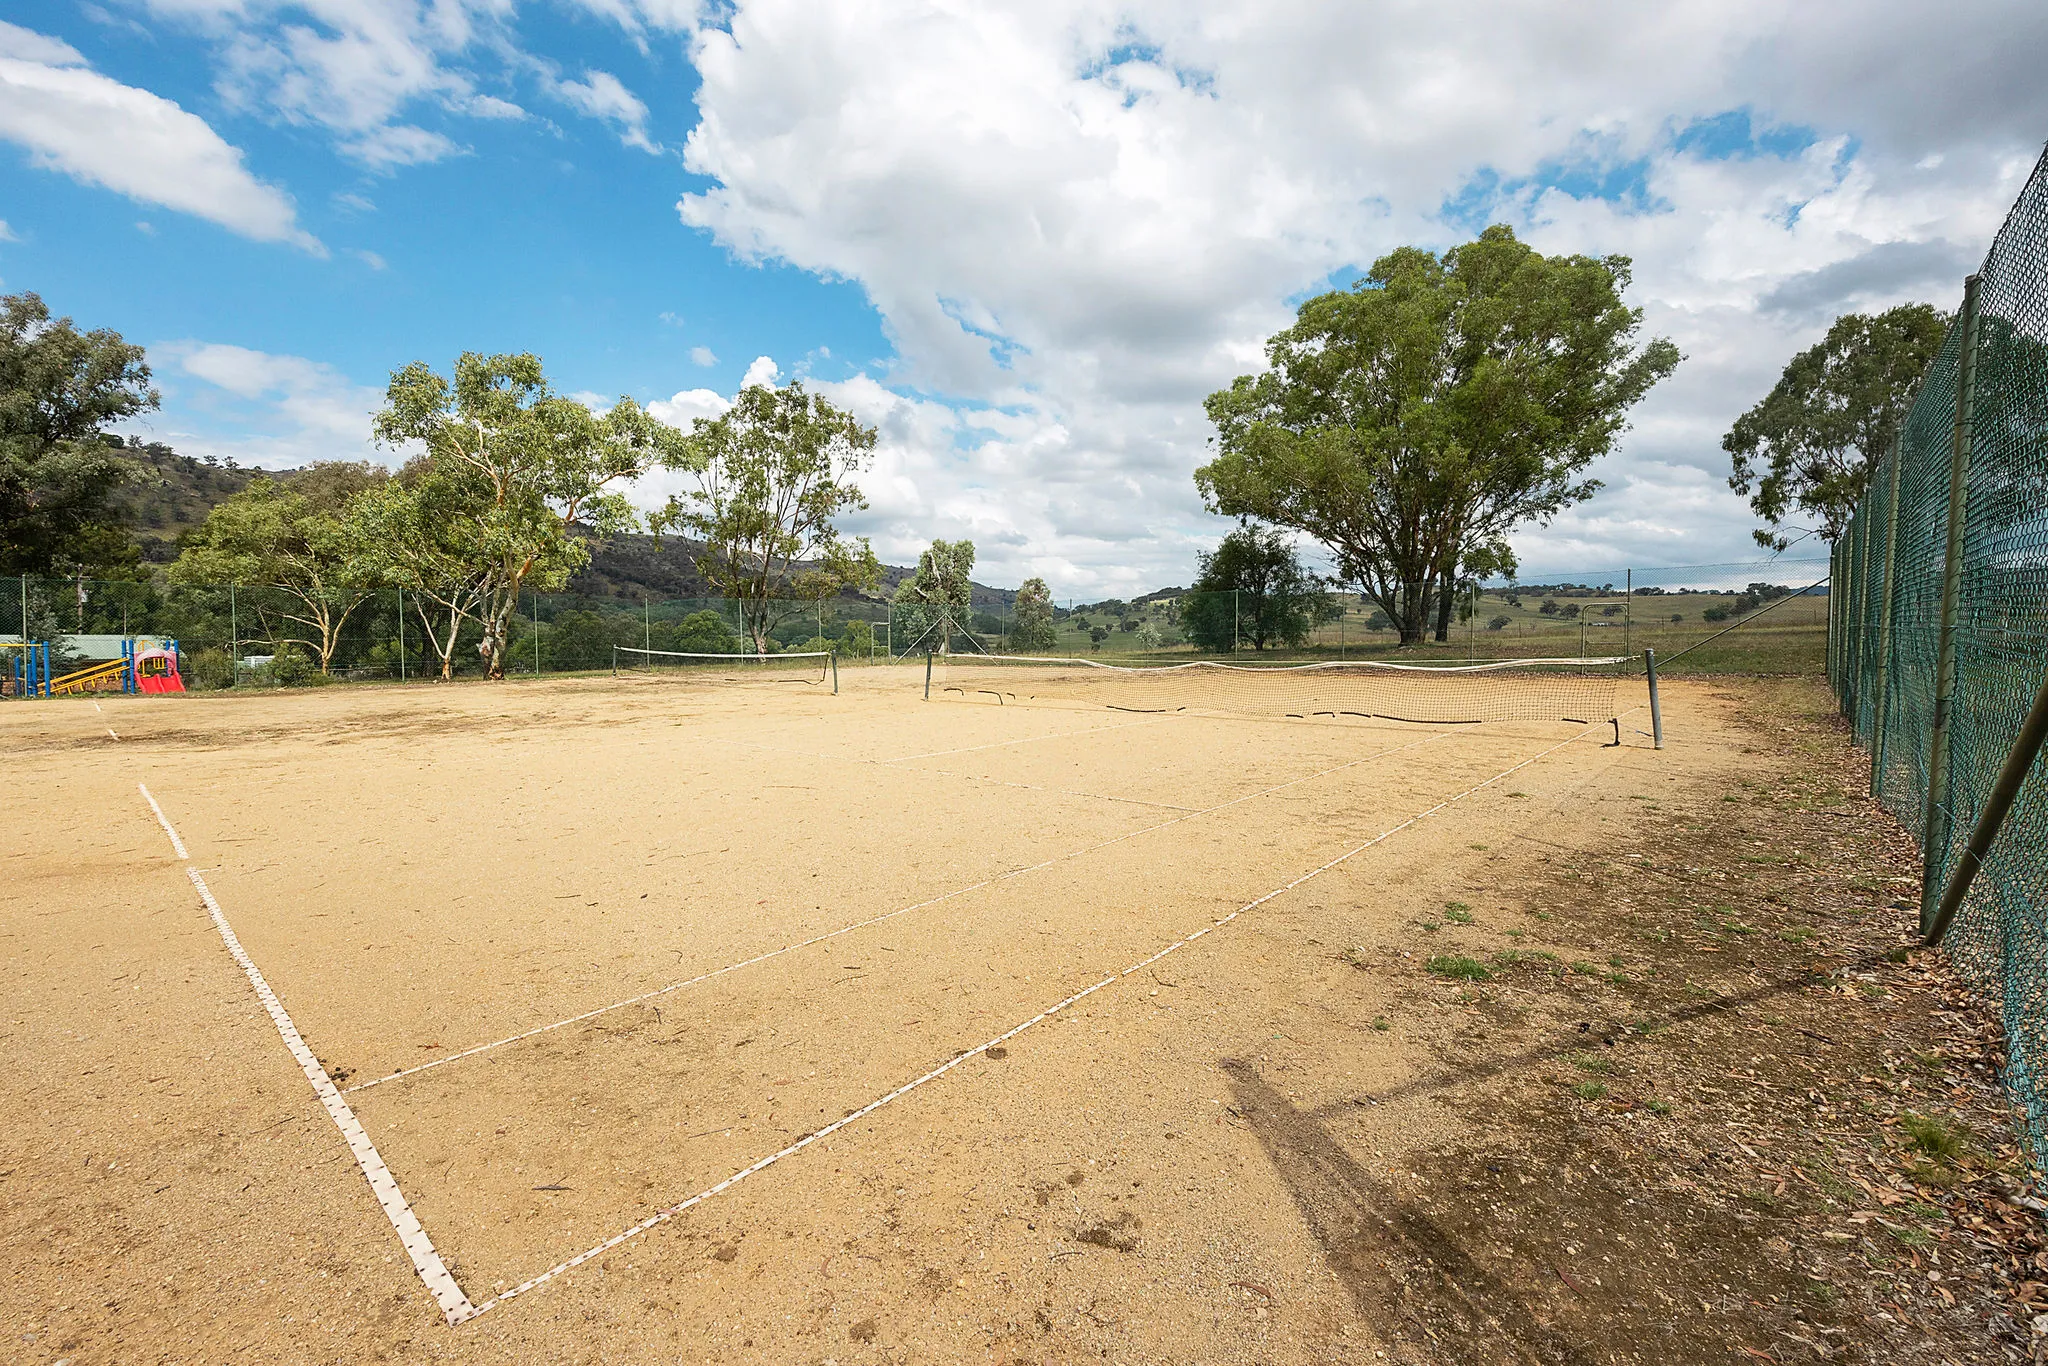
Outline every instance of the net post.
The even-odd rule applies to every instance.
[[[1658,750],[1663,749],[1663,734],[1659,688],[1654,649],[1649,647],[1645,652],[1645,659],[1652,728],[1653,747]]]
[[[927,669],[924,688],[924,700],[929,700],[933,666],[933,654],[928,646],[927,655]]]
[[[1890,452],[1884,559],[1880,600],[1879,637],[1876,660],[1877,670],[1873,701],[1870,742],[1872,758],[1870,792],[1873,798],[1881,795],[1886,754],[1887,717],[1898,514],[1898,492],[1903,455],[1901,438],[1895,433]]]
[[[839,683],[837,667],[837,651],[828,651],[828,658],[830,669],[833,695],[839,695]]]
[[[1625,571],[1624,634],[1624,655],[1632,654],[1632,608],[1633,592],[1632,579],[1633,571],[1631,567]]]
[[[1921,825],[1922,881],[1919,924],[1925,936],[1936,924],[1940,866],[1948,843],[1952,814],[1950,810],[1951,759],[1950,728],[1955,669],[1955,622],[1960,596],[1961,558],[1972,434],[1980,279],[1975,273],[1966,279],[1960,329],[1956,410],[1952,431],[1942,596],[1937,649],[1936,680],[1928,768],[1929,778]]]
[[[618,677],[618,663],[617,659],[618,647],[614,643],[611,647],[612,661],[611,673],[613,677]]]

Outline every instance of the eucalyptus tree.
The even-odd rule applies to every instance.
[[[199,587],[234,583],[262,590],[244,595],[267,640],[276,646],[303,645],[313,656],[321,673],[329,672],[347,620],[374,590],[375,581],[354,554],[344,514],[349,501],[384,482],[386,472],[364,462],[326,462],[309,467],[287,484],[259,474],[245,488],[213,507],[202,525],[186,535],[182,550],[167,573],[171,583]]]
[[[1738,419],[1721,443],[1733,462],[1729,487],[1750,497],[1752,510],[1769,525],[1752,533],[1760,545],[1781,551],[1789,543],[1781,528],[1795,511],[1817,519],[1819,532],[1831,544],[1848,524],[1873,466],[1897,432],[1915,398],[1921,378],[1940,351],[1950,319],[1928,304],[1906,304],[1875,314],[1848,314],[1836,319],[1821,342],[1793,356],[1768,395]]]
[[[915,572],[899,584],[894,596],[896,629],[914,649],[920,643],[930,652],[949,654],[953,627],[968,628],[972,589],[970,577],[977,552],[972,542],[936,539],[920,556]]]
[[[1266,372],[1241,377],[1206,400],[1218,454],[1195,475],[1210,509],[1307,533],[1330,549],[1341,581],[1358,584],[1399,628],[1403,645],[1422,640],[1435,605],[1439,635],[1448,629],[1447,595],[1476,565],[1507,559],[1506,536],[1592,495],[1601,485],[1584,473],[1626,431],[1626,413],[1681,360],[1675,345],[1661,338],[1636,346],[1643,315],[1622,302],[1632,274],[1628,257],[1544,256],[1499,224],[1441,255],[1408,246],[1381,258],[1354,288],[1320,295],[1301,304],[1295,324],[1268,340]]]
[[[639,521],[621,487],[656,467],[691,470],[702,463],[683,435],[623,396],[604,413],[551,391],[539,357],[524,353],[486,356],[468,351],[458,358],[449,378],[416,361],[393,374],[373,428],[380,443],[397,446],[417,443],[446,500],[433,534],[446,537],[476,577],[475,616],[483,633],[479,648],[489,677],[504,677],[511,619],[522,592],[558,590],[589,557],[575,530],[599,538],[633,529]]]
[[[878,433],[796,382],[779,389],[760,384],[743,388],[728,411],[714,419],[697,418],[686,443],[695,486],[653,517],[654,531],[677,529],[703,542],[696,567],[709,584],[738,603],[743,628],[757,653],[766,653],[774,627],[814,602],[849,589],[870,589],[879,581],[880,567],[866,538],[842,538],[835,523],[842,514],[869,506],[853,478],[870,464]]]

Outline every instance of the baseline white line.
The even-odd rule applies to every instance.
[[[681,990],[722,976],[1064,862],[1086,856],[1111,846],[1362,764],[1387,755],[1445,738],[1448,732],[1441,732],[1251,793],[1020,868],[1013,869],[922,901],[834,929],[692,977],[562,1019],[345,1087],[345,1093],[351,1093],[415,1075]]]
[[[248,980],[287,1047],[343,1137],[413,1265],[450,1325],[461,1322],[478,1312],[448,1270],[367,1134],[240,942],[199,870],[191,865],[185,845],[145,784],[137,786],[171,841],[227,949]]]
[[[1595,728],[1585,730],[1405,820],[1213,922],[1169,944],[1153,954],[1066,997],[1010,1029],[962,1053],[837,1120],[756,1161],[714,1185],[664,1209],[620,1233],[475,1307],[474,1315],[480,1315],[526,1293],[707,1201],[747,1178],[791,1156],[939,1078],[992,1047],[998,1046],[1093,994],[1147,968],[1171,954],[1452,805],[1583,738]]]
[[[111,727],[107,727],[107,733],[118,741],[120,737],[113,731]]]
[[[168,837],[179,859],[187,861],[190,857],[180,837],[170,823],[156,800],[144,784],[138,782],[138,788]]]
[[[347,1144],[417,1272],[451,1326],[479,1312],[453,1278],[358,1119],[317,1060],[282,1005],[240,943],[199,871],[188,865],[187,872],[231,955],[242,969],[286,1045]]]

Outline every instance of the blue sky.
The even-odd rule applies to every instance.
[[[1602,470],[1608,493],[1515,539],[1532,570],[1749,559],[1747,510],[1727,489],[1718,436],[1835,313],[1920,297],[1948,307],[2037,150],[2048,112],[2028,55],[2048,50],[2048,20],[2028,5],[1970,5],[1938,22],[1911,6],[1863,0],[1823,20],[1730,5],[1386,8],[1371,16],[1320,5],[1126,4],[941,10],[903,0],[825,5],[753,0],[701,10],[690,0],[108,0],[79,6],[35,0],[0,29],[0,284],[149,345],[166,401],[147,429],[183,449],[275,465],[367,456],[367,413],[391,368],[469,350],[536,350],[563,391],[643,399],[677,422],[718,411],[744,379],[807,377],[883,432],[858,530],[899,563],[933,535],[974,537],[985,580],[1045,575],[1063,598],[1181,583],[1225,527],[1201,510],[1189,474],[1206,456],[1201,396],[1258,365],[1260,343],[1308,293],[1345,283],[1394,245],[1448,246],[1490,221],[1508,221],[1543,250],[1631,254],[1648,333],[1675,337],[1689,357]]]

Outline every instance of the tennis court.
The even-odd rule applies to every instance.
[[[646,676],[451,690],[424,688],[9,709],[17,770],[42,786],[15,898],[25,980],[104,961],[105,920],[129,905],[120,951],[140,964],[175,957],[187,988],[249,1021],[253,973],[274,993],[267,1103],[314,1117],[307,1151],[347,1152],[327,1116],[360,1123],[357,1175],[286,1238],[341,1228],[388,1264],[401,1230],[418,1275],[408,1310],[495,1321],[623,1269],[663,1279],[720,1270],[744,1242],[810,1269],[863,1238],[910,1184],[959,1189],[1000,1170],[1021,1191],[1095,1192],[1109,1148],[1178,1144],[1182,1181],[1151,1152],[1140,1165],[1193,1208],[1225,1171],[1216,1062],[1247,1047],[1238,1028],[1290,979],[1322,976],[1344,943],[1300,937],[1319,918],[1361,943],[1397,936],[1405,909],[1469,884],[1507,827],[1556,819],[1615,767],[1655,770],[1636,710],[1617,749],[1603,717],[1441,725],[1389,720],[1363,709],[1131,708],[1031,684],[1038,675],[960,664],[925,702],[921,669],[847,669],[839,688]],[[1014,1192],[979,1235],[977,1265],[1007,1236],[1019,1266],[1057,1253]],[[120,1067],[147,1073],[166,1032],[199,1024],[124,1016]],[[1397,1041],[1364,1033],[1346,1073],[1397,1075],[1414,1063]],[[892,1232],[905,1287],[940,1263],[964,1222],[921,1245]],[[1100,1247],[1138,1239],[1137,1193],[1092,1212]],[[277,1036],[288,1021],[334,1090],[322,1112]],[[35,921],[35,904],[91,904],[99,915]],[[1146,1239],[1201,1242],[1156,1212]],[[235,1085],[185,1069],[181,1079],[200,1091]]]

